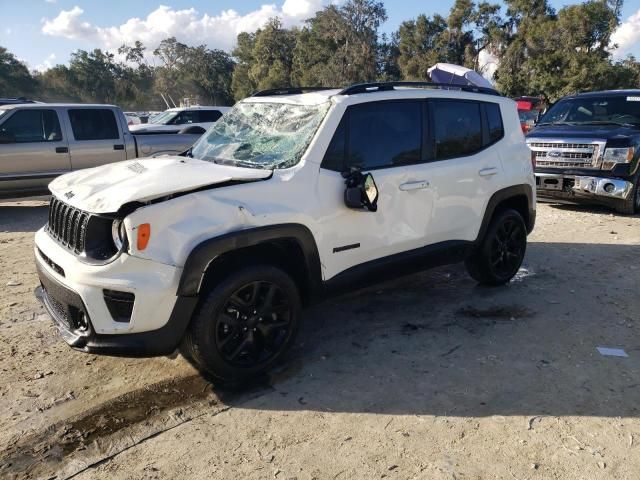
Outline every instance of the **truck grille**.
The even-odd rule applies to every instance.
[[[77,254],[82,253],[85,249],[87,225],[91,215],[52,197],[50,203],[47,230],[52,237],[62,245]]]
[[[530,149],[534,152],[536,159],[536,164],[541,167],[596,168],[599,166],[600,156],[602,150],[599,143],[537,142],[533,141],[528,143]]]

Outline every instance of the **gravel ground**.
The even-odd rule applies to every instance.
[[[491,290],[474,285],[459,265],[429,271],[335,299],[308,310],[297,344],[287,361],[269,378],[245,392],[224,392],[208,384],[181,357],[149,359],[108,358],[74,352],[65,345],[32,293],[38,284],[33,263],[33,232],[47,220],[45,201],[0,202],[0,447],[0,478],[144,479],[207,478],[347,479],[351,478],[490,479],[637,479],[640,468],[640,286],[640,217],[616,216],[607,210],[541,205],[522,273],[508,286]],[[596,346],[624,348],[627,358],[601,356]]]

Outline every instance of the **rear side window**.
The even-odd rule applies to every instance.
[[[16,112],[5,121],[0,127],[0,134],[3,138],[3,143],[23,143],[46,142],[54,142],[63,140],[60,125],[57,114],[54,110],[36,109],[24,109]]]
[[[219,111],[215,110],[204,110],[200,111],[200,122],[216,122],[222,115],[223,114]]]
[[[69,109],[69,115],[74,137],[78,141],[119,139],[119,133],[115,116],[112,110],[106,109]]]
[[[471,155],[483,149],[481,112],[479,102],[448,100],[433,101],[433,106],[435,149],[435,159],[440,160]]]
[[[176,116],[172,123],[176,125],[185,124],[200,123],[201,119],[200,111],[184,111]]]
[[[504,137],[504,128],[499,104],[491,103],[485,103],[485,110],[487,118],[489,144],[492,144],[498,141]]]

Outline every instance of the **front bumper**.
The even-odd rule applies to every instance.
[[[182,269],[141,259],[123,254],[110,264],[97,266],[84,264],[74,255],[59,245],[42,229],[36,233],[36,265],[41,284],[40,298],[64,339],[71,347],[93,353],[133,356],[153,356],[171,354],[180,342],[197,301],[197,297],[176,297],[177,286]],[[135,296],[130,318],[124,320],[114,316],[107,303],[104,290],[129,293]]]
[[[619,200],[627,200],[633,189],[633,183],[623,179],[594,176],[568,175],[560,173],[536,173],[536,184],[538,196],[545,197],[558,198],[566,200],[587,200],[602,201],[608,203]]]

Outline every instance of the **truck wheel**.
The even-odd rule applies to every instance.
[[[248,267],[230,275],[227,279],[214,286],[205,296],[192,321],[182,345],[183,354],[200,370],[225,383],[239,384],[268,370],[290,347],[298,330],[301,307],[299,292],[291,277],[278,268],[264,265]]]
[[[620,202],[615,208],[618,213],[629,215],[640,213],[640,176],[635,180],[635,185],[627,199]]]
[[[502,285],[510,281],[518,271],[524,258],[527,242],[527,231],[523,218],[517,211],[510,209],[495,214],[479,247],[465,262],[467,270],[471,277],[481,284],[493,286]]]

